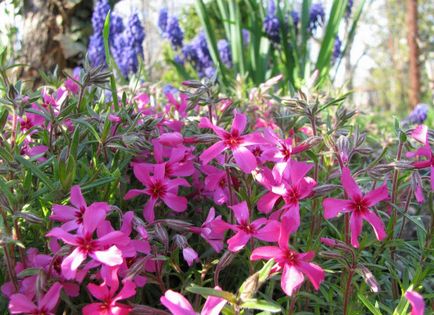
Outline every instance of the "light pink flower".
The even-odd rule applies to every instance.
[[[430,172],[431,190],[434,191],[434,155],[432,150],[428,141],[428,137],[427,135],[428,129],[425,125],[420,125],[412,132],[412,137],[419,141],[425,145],[413,152],[409,152],[405,155],[410,158],[419,157],[424,157],[427,159],[413,162],[412,164],[415,168],[420,169],[430,168]],[[419,197],[422,191],[419,191]]]
[[[230,206],[233,211],[238,225],[229,225],[229,227],[237,233],[227,241],[229,250],[233,252],[236,252],[244,248],[248,241],[253,237],[266,242],[276,242],[278,238],[278,234],[280,229],[280,225],[278,221],[272,220],[268,220],[265,218],[260,218],[250,222],[249,210],[246,201],[244,201],[236,205]]]
[[[249,173],[256,168],[257,164],[256,159],[252,152],[247,149],[248,146],[265,143],[265,140],[259,134],[251,133],[253,134],[242,135],[247,125],[247,117],[243,114],[234,111],[234,119],[230,133],[221,128],[213,124],[206,118],[202,118],[201,127],[210,128],[216,133],[221,140],[217,142],[207,149],[200,155],[200,159],[203,165],[208,164],[213,159],[226,150],[231,150],[236,163],[244,173]]]
[[[20,294],[15,294],[10,297],[9,305],[9,309],[12,314],[21,314],[44,315],[53,315],[56,313],[54,311],[56,306],[59,299],[61,288],[62,290],[62,285],[56,282],[46,293],[46,294],[39,299],[36,306],[26,295]]]
[[[124,199],[127,200],[135,197],[141,194],[145,194],[151,197],[145,205],[143,213],[145,219],[150,223],[154,221],[155,217],[154,208],[157,201],[161,199],[168,207],[176,212],[182,212],[186,210],[187,206],[187,198],[176,195],[179,186],[190,187],[189,183],[184,179],[178,178],[172,180],[165,177],[165,163],[161,164],[156,164],[154,167],[154,175],[150,177],[148,168],[144,167],[140,164],[134,164],[133,168],[135,176],[145,187],[145,189],[132,189],[125,195]]]
[[[116,292],[119,286],[110,287],[104,283],[98,286],[92,283],[88,284],[87,288],[94,297],[102,302],[88,304],[82,310],[84,315],[125,315],[129,314],[132,308],[131,306],[117,302],[120,300],[126,299],[135,295],[136,293],[136,287],[134,283],[129,280],[124,281],[123,287],[117,295]]]
[[[304,281],[304,275],[308,278],[316,290],[318,289],[325,276],[322,268],[315,264],[310,263],[314,256],[314,252],[310,251],[306,253],[299,253],[289,247],[288,242],[291,234],[296,231],[297,227],[294,216],[294,213],[287,213],[282,219],[278,243],[279,247],[273,246],[267,246],[256,248],[252,253],[250,259],[253,260],[267,260],[274,259],[277,265],[273,268],[275,272],[283,270],[281,278],[281,286],[283,291],[289,296],[290,296],[297,291]]]
[[[351,213],[350,221],[351,233],[351,244],[355,247],[359,246],[358,238],[362,230],[363,220],[366,220],[373,228],[378,240],[382,240],[387,236],[384,228],[384,224],[379,216],[374,212],[370,208],[381,201],[389,199],[388,190],[386,184],[363,195],[355,181],[351,176],[350,170],[345,166],[342,170],[341,182],[346,193],[349,198],[348,200],[329,198],[324,199],[323,204],[324,210],[324,217],[328,219],[336,217],[340,213]]]
[[[412,306],[411,315],[422,315],[424,314],[425,304],[422,295],[414,291],[410,290],[408,290],[405,294],[406,299],[410,302],[411,306]]]
[[[197,315],[189,301],[181,294],[171,290],[165,291],[165,295],[160,298],[161,303],[174,315]],[[208,296],[200,314],[203,315],[219,315],[221,311],[227,302],[227,301],[221,298],[212,296]],[[215,287],[216,290],[221,290],[221,288]]]

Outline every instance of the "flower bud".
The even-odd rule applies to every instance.
[[[182,232],[190,230],[188,229],[193,225],[190,223],[185,221],[173,219],[163,219],[159,220],[156,220],[157,223],[161,223],[166,225],[172,229],[178,232]]]
[[[162,242],[167,252],[169,245],[169,237],[167,231],[161,224],[157,223],[156,225],[155,223],[154,229],[155,237]]]

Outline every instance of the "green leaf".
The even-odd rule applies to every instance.
[[[53,184],[47,176],[33,163],[19,155],[15,155],[15,159],[27,169],[30,171],[42,181],[50,190],[54,190],[55,189]]]
[[[101,143],[101,139],[98,133],[91,124],[90,124],[86,121],[80,118],[78,119],[74,119],[73,121],[83,125],[84,126],[93,134],[96,140],[100,143]]]
[[[250,299],[245,301],[241,304],[242,309],[243,308],[248,309],[252,309],[271,312],[271,313],[275,313],[282,312],[282,309],[280,305],[274,302],[263,300],[254,299]]]
[[[359,299],[369,310],[372,314],[377,315],[382,315],[382,314],[378,307],[374,306],[363,294],[359,293],[357,295]]]
[[[211,288],[201,287],[196,285],[192,285],[192,286],[186,288],[186,290],[193,293],[202,295],[203,297],[214,296],[222,298],[226,300],[231,303],[235,303],[236,301],[236,297],[233,293],[225,291],[217,290]]]

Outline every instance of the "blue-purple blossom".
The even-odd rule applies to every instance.
[[[246,29],[243,28],[242,31],[242,35],[243,43],[244,45],[248,45],[250,41],[250,32]]]
[[[180,91],[172,85],[170,84],[166,84],[163,88],[163,92],[164,94],[168,94],[169,93],[173,95],[174,94],[178,93]]]
[[[210,77],[214,74],[215,70],[213,62],[209,51],[208,46],[204,32],[202,31],[193,39],[191,43],[186,45],[182,48],[182,52],[185,60],[189,61],[195,69],[199,76],[200,77]]]
[[[174,60],[174,62],[180,65],[184,65],[184,61],[181,55],[175,55]]]
[[[410,124],[422,124],[427,118],[429,109],[427,104],[426,104],[421,103],[416,105],[416,106],[406,119]]]
[[[332,61],[335,62],[339,57],[341,53],[342,46],[342,42],[338,36],[336,36],[334,44],[334,48],[332,57]]]
[[[299,13],[297,11],[293,10],[290,12],[291,18],[292,16],[293,25],[296,27],[298,25],[300,18]]]
[[[263,24],[264,30],[267,36],[272,42],[276,43],[280,42],[280,24],[279,20],[276,15],[276,12],[274,0],[270,0],[267,14],[264,20]]]
[[[166,32],[168,21],[168,9],[166,8],[162,8],[159,13],[158,22],[158,26],[161,32],[164,33]]]
[[[231,49],[229,43],[226,39],[222,39],[218,41],[217,45],[219,53],[220,58],[222,62],[227,68],[231,68],[232,66],[232,60]]]
[[[315,31],[318,27],[324,23],[325,17],[325,11],[323,6],[322,3],[316,3],[311,6],[310,11],[309,20],[309,24],[308,28],[310,32],[315,32]]]
[[[183,39],[184,35],[179,25],[179,20],[175,17],[170,17],[168,21],[166,30],[167,36],[171,44],[174,49],[179,48],[181,48],[183,44]]]
[[[135,53],[143,57],[143,46],[142,46],[145,35],[144,29],[139,18],[137,14],[132,14],[134,15],[131,15],[128,21],[128,27],[126,31],[126,39],[128,42],[129,47],[133,49]]]
[[[110,7],[107,0],[97,0],[93,13],[92,18],[93,35],[90,38],[88,50],[88,55],[91,66],[97,66],[106,63],[105,58],[104,44],[103,35],[103,31],[105,19],[110,9]]]
[[[124,29],[124,26],[123,21],[121,17],[115,14],[111,14],[110,21],[110,29],[109,40],[111,45],[114,43],[116,35],[117,36],[118,36],[123,33]]]

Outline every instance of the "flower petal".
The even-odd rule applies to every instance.
[[[269,220],[268,223],[255,234],[255,237],[263,241],[272,242],[277,242],[280,231],[280,224],[278,221],[274,220]]]
[[[315,264],[307,262],[300,262],[299,267],[302,271],[309,279],[312,284],[316,290],[318,290],[321,283],[324,280],[325,276],[324,270],[322,268]]]
[[[324,216],[327,219],[333,218],[337,216],[340,212],[347,212],[351,211],[350,209],[351,201],[349,200],[338,199],[332,198],[327,198],[323,200]]]
[[[52,237],[63,240],[66,244],[77,246],[77,237],[67,232],[61,228],[55,227],[46,234],[47,237]]]
[[[136,285],[130,280],[124,280],[123,287],[121,290],[113,300],[114,301],[116,301],[126,299],[135,295],[136,293]]]
[[[359,187],[351,175],[351,173],[348,167],[344,167],[342,170],[341,182],[345,191],[350,198],[353,199],[362,195],[362,194]]]
[[[370,224],[374,230],[376,236],[378,240],[383,240],[387,235],[385,231],[385,229],[383,221],[378,217],[376,213],[372,211],[367,211],[367,212],[363,214],[363,218],[370,223]]]
[[[239,231],[227,241],[228,245],[228,249],[233,252],[236,252],[240,250],[245,247],[245,246],[251,237],[251,235],[246,233],[242,231]]]
[[[246,173],[249,173],[254,170],[257,166],[256,158],[255,157],[252,152],[250,152],[247,148],[243,147],[238,147],[232,150],[235,161],[242,171]]]
[[[427,134],[428,130],[427,126],[423,125],[418,125],[414,130],[411,135],[413,138],[422,143],[426,144],[427,142]]]
[[[143,189],[132,189],[128,191],[124,197],[124,200],[128,200],[137,197],[138,195],[145,194],[145,190]]]
[[[381,201],[389,199],[388,189],[386,184],[385,184],[373,190],[368,193],[364,196],[365,200],[368,201],[368,205],[369,207],[374,205],[380,202]]]
[[[201,315],[219,315],[221,311],[226,304],[227,302],[225,299],[213,296],[208,296],[204,305],[201,312]],[[218,286],[213,289],[220,291],[222,291],[221,290]]]
[[[351,243],[354,247],[358,248],[359,246],[358,238],[361,233],[362,229],[362,226],[363,222],[361,216],[358,215],[353,213],[350,218],[351,238]]]
[[[422,315],[424,314],[425,304],[422,295],[414,291],[408,290],[405,294],[405,298],[409,301],[412,307],[411,314],[412,315]]]
[[[254,261],[255,260],[268,260],[274,258],[280,257],[283,255],[282,251],[279,247],[273,246],[262,246],[264,247],[255,248],[252,253],[250,257],[250,260]]]
[[[103,301],[109,294],[108,286],[105,284],[98,285],[91,283],[90,282],[87,286],[88,291],[96,298]]]
[[[49,311],[52,311],[55,307],[59,299],[61,288],[62,290],[62,286],[60,283],[56,282],[56,283],[52,285],[50,289],[48,290],[39,303],[39,308],[44,308]]]
[[[262,196],[259,200],[257,206],[259,211],[263,213],[267,214],[271,212],[274,206],[277,201],[281,196],[276,194],[272,192],[268,192]]]
[[[296,160],[291,160],[290,163],[290,176],[292,185],[297,185],[304,176],[312,169],[313,165],[313,164],[309,163],[294,161]]]
[[[61,266],[62,274],[67,280],[74,279],[76,274],[77,269],[86,258],[87,254],[82,252],[79,248],[75,248],[73,252],[63,259]]]
[[[155,214],[154,209],[157,199],[153,198],[150,198],[146,204],[145,204],[143,212],[143,215],[145,219],[148,223],[153,223],[155,218]]]
[[[81,191],[80,186],[76,185],[74,186],[72,186],[70,194],[70,200],[72,205],[79,209],[82,207],[86,208],[87,206],[86,202],[83,196]]]
[[[90,254],[92,258],[104,264],[113,267],[111,266],[116,266],[122,264],[123,260],[122,255],[122,251],[118,249],[119,248],[115,246],[111,246],[109,249],[100,251],[96,251]]]
[[[106,216],[106,212],[104,209],[100,208],[95,208],[91,210],[93,211],[86,210],[83,215],[83,230],[87,233],[91,234],[91,236],[96,229],[104,220]]]
[[[134,163],[133,166],[133,171],[136,178],[145,186],[149,186],[151,183],[151,181],[149,175],[149,167],[146,165],[142,163]]]
[[[241,202],[241,203],[228,207],[231,208],[234,212],[234,214],[236,219],[239,224],[246,223],[249,221],[249,211],[246,200]]]
[[[52,214],[49,218],[56,221],[65,222],[71,220],[76,220],[75,213],[79,210],[73,207],[55,204],[52,207]]]
[[[32,314],[32,313],[37,311],[37,309],[36,305],[32,303],[30,299],[26,296],[22,294],[14,294],[10,297],[9,306],[9,310],[11,314],[19,314],[23,313]]]
[[[223,141],[219,141],[214,144],[204,151],[202,153],[199,158],[203,165],[205,165],[207,164],[213,159],[225,150],[226,148],[225,143],[224,145]]]
[[[176,212],[184,212],[187,208],[187,201],[186,197],[178,196],[168,191],[162,199],[167,206]]]
[[[289,296],[291,296],[301,285],[304,281],[304,277],[302,273],[294,266],[289,265],[285,264],[281,278],[281,286],[283,291]]]
[[[235,132],[239,134],[238,135],[242,134],[246,127],[247,123],[247,116],[241,113],[236,110],[234,110],[234,118],[233,123],[231,129],[231,133]]]
[[[196,313],[187,299],[179,293],[175,292],[171,290],[165,291],[165,295],[160,298],[161,303],[174,315],[196,315]]]

